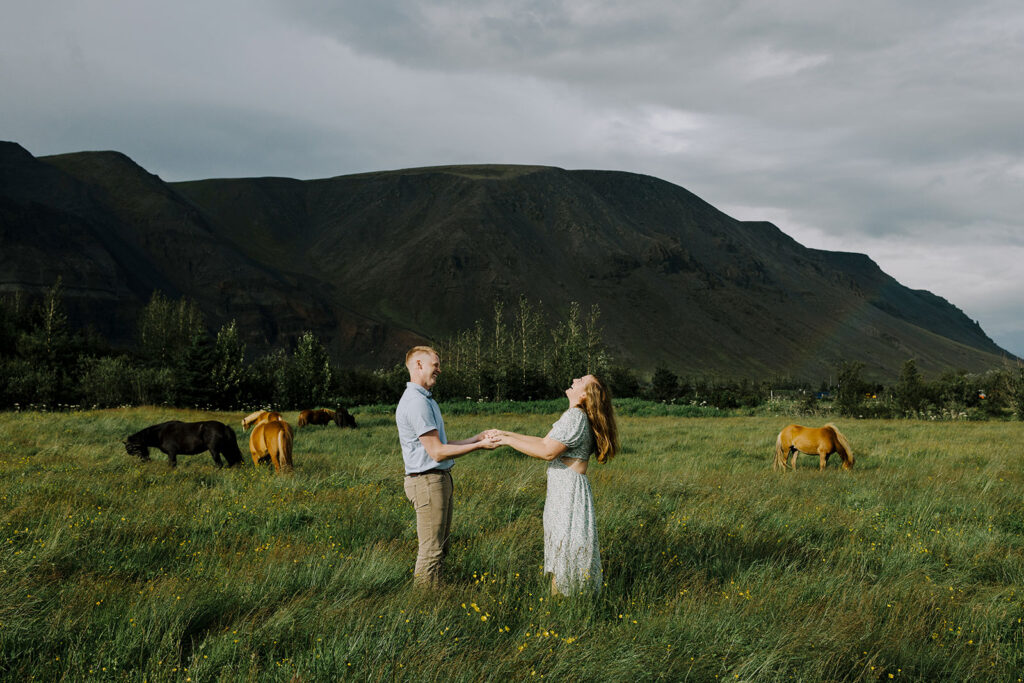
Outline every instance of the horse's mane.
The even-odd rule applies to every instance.
[[[267,412],[264,410],[257,410],[244,417],[241,422],[243,429],[247,429],[261,414]]]
[[[840,445],[846,453],[849,459],[850,464],[852,465],[854,458],[854,454],[851,446],[849,442],[843,434],[838,429],[833,423],[827,423],[825,426],[831,429]]]
[[[128,451],[134,455],[141,455],[148,452],[148,447],[152,445],[151,441],[159,438],[159,432],[170,422],[165,422],[149,426],[130,435],[123,440]]]
[[[251,413],[242,419],[241,425],[242,423],[243,430],[247,430],[250,426],[266,420],[280,420],[280,413],[267,411],[261,409]]]

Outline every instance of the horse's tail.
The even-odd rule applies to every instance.
[[[854,465],[854,454],[849,442],[843,434],[838,429],[834,424],[829,423],[825,426],[830,428],[834,434],[837,444],[837,451],[842,459],[844,469],[852,469]]]
[[[785,430],[779,432],[776,443],[775,454],[773,465],[773,470],[776,471],[780,469],[785,470],[786,468],[786,459],[788,454],[784,448],[782,436]]]
[[[290,429],[281,428],[278,432],[277,438],[278,456],[282,472],[291,472],[293,468],[292,454],[293,438]]]

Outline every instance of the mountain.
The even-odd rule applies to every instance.
[[[758,377],[788,375],[819,380],[843,360],[862,360],[870,375],[893,377],[906,359],[915,357],[923,370],[962,369],[976,371],[997,366],[1007,354],[958,308],[929,292],[904,288],[865,255],[806,249],[769,223],[736,221],[684,189],[649,176],[610,171],[575,171],[533,166],[466,166],[411,169],[305,181],[283,178],[217,179],[167,184],[116,152],[91,152],[36,158],[14,143],[2,143],[0,153],[0,292],[46,288],[61,273],[77,320],[90,322],[118,343],[130,343],[134,315],[155,289],[196,300],[213,327],[234,318],[256,350],[282,344],[308,328],[325,341],[341,364],[373,367],[398,363],[404,348],[417,341],[441,338],[490,316],[495,299],[513,304],[524,294],[556,322],[572,301],[600,306],[605,339],[622,362],[647,371],[662,363],[682,374]]]
[[[91,324],[118,346],[132,344],[136,316],[155,290],[196,301],[214,328],[234,318],[255,349],[266,349],[310,329],[333,341],[336,352],[372,358],[365,350],[385,338],[402,345],[421,338],[417,335],[361,315],[338,304],[331,286],[299,271],[267,267],[245,255],[234,243],[222,237],[197,207],[171,187],[123,155],[113,152],[61,155],[38,160],[16,145],[0,142],[0,294],[19,290],[39,294],[61,276],[71,319],[81,325]]]

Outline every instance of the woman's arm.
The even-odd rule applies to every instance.
[[[545,437],[537,437],[499,430],[493,430],[493,434],[497,435],[499,445],[507,445],[528,456],[547,461],[553,460],[567,451],[567,446],[559,441]]]

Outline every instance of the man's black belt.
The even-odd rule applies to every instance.
[[[440,474],[449,472],[449,469],[439,469],[435,468],[426,471],[414,473],[410,473],[405,476],[414,477],[431,474]]]

